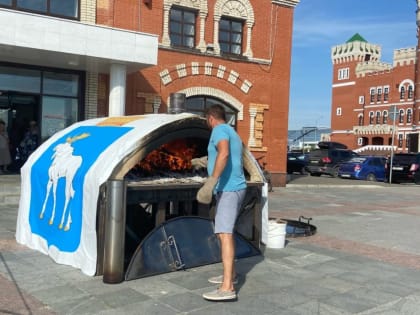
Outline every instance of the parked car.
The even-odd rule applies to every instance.
[[[394,153],[392,161],[392,175],[391,179],[393,183],[408,182],[415,182],[416,184],[420,184],[420,171],[419,167],[420,163],[420,153]],[[386,166],[387,181],[390,181],[390,164],[392,160],[388,159]]]
[[[359,156],[351,158],[351,159],[340,164],[338,171],[338,176],[342,178],[350,178],[363,180],[374,181],[386,181],[385,167],[386,161],[387,161],[385,157],[375,156]]]
[[[323,174],[329,175],[333,177],[338,177],[338,170],[340,163],[350,159],[350,158],[359,156],[358,154],[349,149],[343,144],[335,142],[319,142],[318,145],[319,149],[315,149],[309,153],[308,162],[306,168],[311,176],[319,176]]]
[[[287,155],[287,173],[290,174],[295,173],[306,174],[307,157],[303,154],[302,153],[298,153],[288,152]]]

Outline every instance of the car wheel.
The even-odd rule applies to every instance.
[[[337,178],[338,176],[338,172],[339,168],[337,167],[336,167],[333,169],[333,173],[331,175],[332,177]]]
[[[306,169],[305,167],[302,167],[300,171],[300,174],[304,175],[307,174]]]
[[[369,173],[366,178],[367,181],[377,181],[376,177],[373,173]]]

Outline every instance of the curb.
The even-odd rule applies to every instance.
[[[295,187],[304,188],[386,188],[385,186],[375,185],[343,185],[323,184],[286,184],[286,187],[282,187],[285,188],[297,188]]]

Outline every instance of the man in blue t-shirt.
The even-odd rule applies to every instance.
[[[234,286],[237,281],[234,263],[235,251],[234,237],[233,235],[235,222],[245,196],[246,188],[246,182],[243,170],[243,161],[242,157],[243,145],[241,139],[233,128],[226,123],[226,116],[224,108],[217,104],[210,107],[206,113],[207,122],[212,131],[208,146],[208,161],[207,168],[209,176],[206,182],[197,194],[197,200],[201,203],[210,204],[214,192],[216,199],[215,231],[220,241],[222,262],[223,266],[223,275],[210,278],[209,282],[221,285],[217,290],[203,294],[204,299],[215,301],[220,301],[236,299],[237,295]]]

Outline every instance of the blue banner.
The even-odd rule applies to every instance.
[[[74,252],[80,244],[82,224],[82,211],[96,211],[96,209],[83,209],[83,195],[90,192],[83,191],[85,175],[97,159],[99,155],[115,141],[134,128],[130,127],[100,126],[81,126],[71,131],[60,138],[49,147],[32,166],[30,178],[31,184],[31,194],[29,220],[31,231],[45,239],[49,246],[54,245],[62,252]]]

